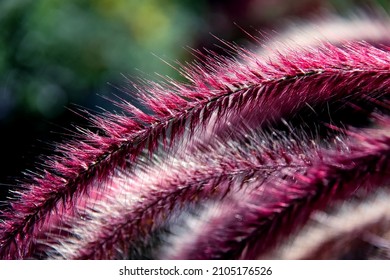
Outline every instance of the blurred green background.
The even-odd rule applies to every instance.
[[[269,0],[247,0],[227,1],[207,0],[54,0],[0,0],[0,153],[1,157],[0,182],[5,185],[1,189],[4,195],[8,184],[13,185],[24,169],[33,169],[38,155],[47,153],[49,144],[63,139],[62,134],[51,131],[62,132],[73,123],[84,125],[86,121],[67,108],[75,108],[74,104],[95,110],[98,105],[112,111],[112,105],[98,95],[109,95],[119,91],[107,83],[121,87],[127,83],[121,74],[134,77],[140,76],[149,79],[156,79],[155,72],[181,79],[174,70],[159,60],[156,56],[169,61],[192,61],[192,57],[186,46],[197,49],[205,47],[218,52],[217,41],[209,33],[214,34],[221,38],[244,45],[249,38],[234,23],[253,33],[264,28],[271,29],[285,19],[310,18],[330,9],[344,14],[357,6],[365,7],[376,3],[389,11],[389,0],[377,1]]]

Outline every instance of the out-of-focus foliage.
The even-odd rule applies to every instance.
[[[98,91],[104,83],[117,81],[121,73],[130,74],[136,67],[146,73],[161,72],[173,75],[173,70],[151,55],[152,52],[170,59],[183,57],[184,52],[182,46],[191,43],[201,25],[201,21],[198,18],[202,1],[195,1],[191,4],[176,0],[147,0],[141,1],[115,0],[1,0],[0,8],[0,118],[7,118],[17,107],[21,107],[28,112],[41,114],[47,118],[53,117],[60,113],[69,99],[73,102],[77,102],[84,96],[92,91]]]
[[[389,12],[390,8],[390,2],[387,0],[329,0],[331,7],[339,11],[344,12],[351,12],[351,10],[358,8],[368,9],[377,8],[383,9]]]

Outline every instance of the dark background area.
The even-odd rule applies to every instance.
[[[99,107],[112,111],[115,107],[101,96],[109,96],[114,93],[126,97],[115,86],[121,87],[127,85],[123,75],[133,78],[141,77],[153,80],[158,79],[156,73],[183,80],[175,71],[156,57],[169,61],[193,61],[189,48],[200,49],[205,48],[220,52],[219,43],[210,33],[225,40],[245,45],[251,40],[240,27],[257,36],[257,30],[272,30],[285,24],[285,20],[314,18],[332,10],[341,14],[350,12],[357,7],[381,7],[388,11],[390,4],[386,1],[264,0],[238,0],[234,1],[200,0],[196,1],[184,0],[20,0],[0,0],[0,192],[0,199],[4,199],[9,188],[17,185],[23,171],[36,169],[39,156],[50,154],[54,142],[66,141],[66,129],[72,129],[73,123],[85,127],[88,121],[71,111],[79,107],[95,110]]]

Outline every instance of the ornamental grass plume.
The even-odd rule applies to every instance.
[[[119,114],[105,113],[98,115],[85,112],[92,125],[92,129],[78,128],[73,137],[57,145],[54,155],[45,157],[43,164],[29,175],[17,190],[17,197],[10,201],[8,209],[1,214],[0,235],[0,259],[244,259],[267,258],[294,259],[339,258],[390,258],[389,170],[390,164],[390,51],[389,18],[382,16],[374,19],[364,16],[352,19],[331,18],[280,34],[269,40],[260,44],[255,51],[220,41],[234,56],[225,57],[193,51],[199,62],[180,66],[180,72],[189,82],[181,83],[167,78],[160,83],[144,82],[141,86],[132,82],[138,97],[147,110],[143,111],[121,98],[113,101],[123,112]]]

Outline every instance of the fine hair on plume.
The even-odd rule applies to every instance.
[[[311,259],[390,258],[390,175],[390,32],[390,19],[385,15],[362,15],[346,18],[331,16],[319,21],[303,23],[266,39],[250,36],[258,45],[250,49],[218,39],[229,55],[217,55],[212,52],[193,51],[197,61],[190,64],[178,64],[178,72],[188,81],[184,83],[166,77],[159,83],[129,81],[132,89],[123,91],[136,96],[144,109],[140,109],[121,97],[111,100],[122,112],[118,113],[99,113],[81,112],[90,120],[91,128],[76,127],[73,136],[56,145],[52,155],[44,156],[42,164],[28,174],[14,192],[0,218],[0,259]]]

